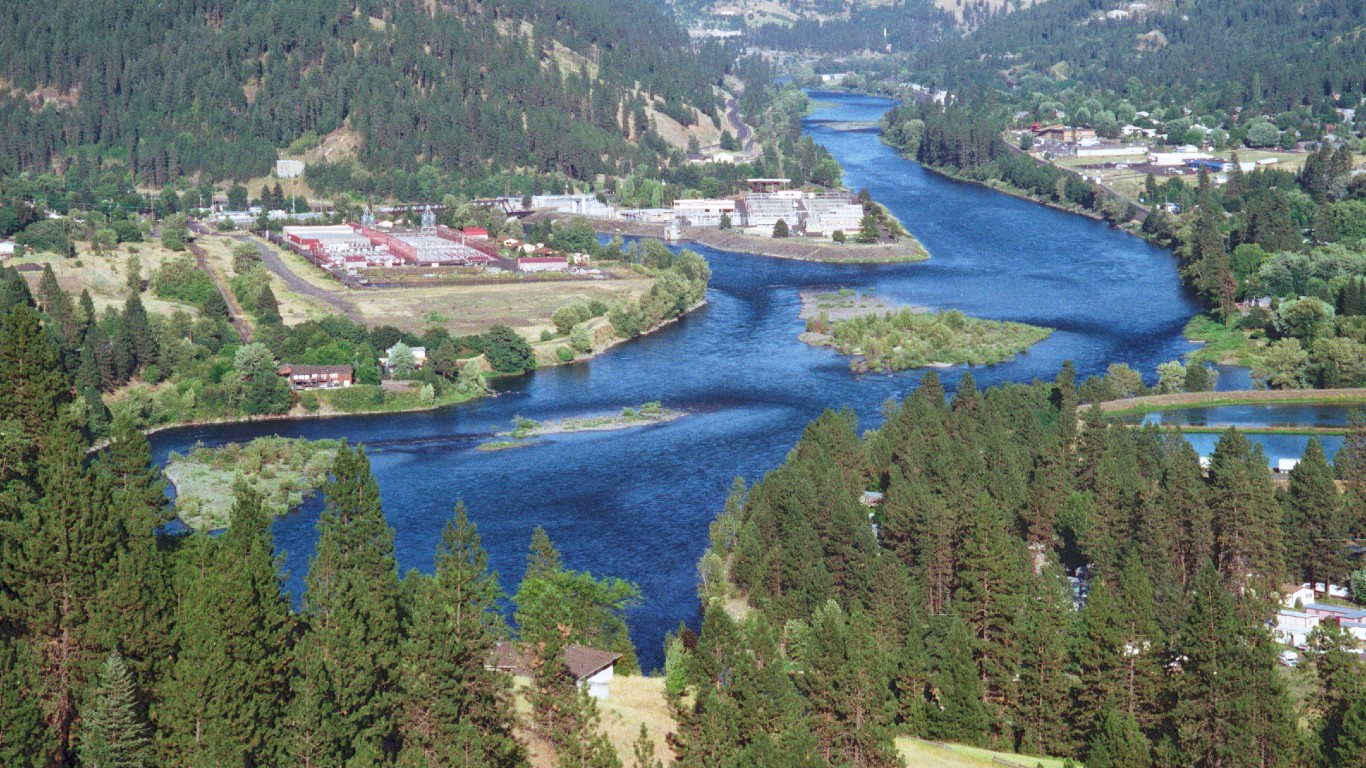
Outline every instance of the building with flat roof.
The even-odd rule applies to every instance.
[[[728,199],[678,199],[673,204],[673,211],[675,215],[683,224],[692,226],[715,227],[720,226],[722,214],[734,219],[736,211],[736,201]]]

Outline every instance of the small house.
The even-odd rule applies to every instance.
[[[563,660],[565,670],[579,687],[586,689],[589,695],[597,699],[607,699],[609,692],[608,685],[614,677],[614,666],[621,658],[621,654],[570,643],[563,651]],[[516,643],[505,642],[496,644],[485,666],[490,669],[530,677],[534,674],[533,661],[522,646]]]
[[[1278,459],[1275,471],[1280,474],[1286,474],[1293,470],[1298,465],[1299,461],[1298,459],[1283,458]]]
[[[292,390],[304,390],[324,388],[339,388],[350,387],[353,382],[353,367],[349,365],[303,365],[286,363],[279,366],[276,373],[288,380]]]
[[[469,239],[488,240],[488,232],[486,228],[482,227],[466,227],[461,230],[465,238]]]
[[[16,243],[12,240],[0,240],[0,258],[8,258],[13,257],[16,253],[17,248]]]

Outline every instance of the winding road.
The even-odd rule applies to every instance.
[[[233,238],[239,242],[252,244],[257,250],[265,266],[285,282],[289,289],[299,294],[315,298],[333,307],[353,321],[364,324],[363,315],[352,302],[344,298],[337,292],[323,289],[303,279],[287,266],[275,251],[260,241],[247,235],[237,235]]]

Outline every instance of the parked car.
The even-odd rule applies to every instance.
[[[1290,650],[1285,650],[1280,653],[1279,660],[1283,665],[1290,667],[1297,667],[1299,660],[1299,655],[1296,651]]]

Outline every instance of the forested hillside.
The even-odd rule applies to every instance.
[[[994,19],[971,34],[939,46],[922,48],[912,58],[911,67],[918,75],[954,90],[969,84],[999,85],[1001,76],[1029,87],[1029,80],[1070,80],[1136,98],[1148,96],[1183,101],[1199,97],[1214,107],[1230,110],[1243,105],[1264,105],[1275,112],[1342,94],[1358,98],[1366,88],[1362,75],[1366,59],[1366,40],[1358,33],[1366,18],[1366,6],[1349,0],[1310,0],[1298,4],[1271,0],[1167,0],[1143,4],[1106,0],[1053,0],[1014,15]]]
[[[696,50],[666,13],[648,0],[499,0],[434,4],[409,0],[118,0],[99,4],[57,0],[43,3],[6,3],[0,17],[0,173],[48,168],[77,147],[90,146],[127,164],[143,182],[155,185],[200,172],[212,179],[244,179],[268,173],[279,149],[306,135],[323,136],[343,128],[359,136],[359,161],[372,168],[414,168],[422,161],[467,178],[514,167],[584,178],[655,163],[669,147],[651,130],[647,106],[687,123],[696,121],[690,106],[718,116],[717,85],[729,58],[719,45]]]

